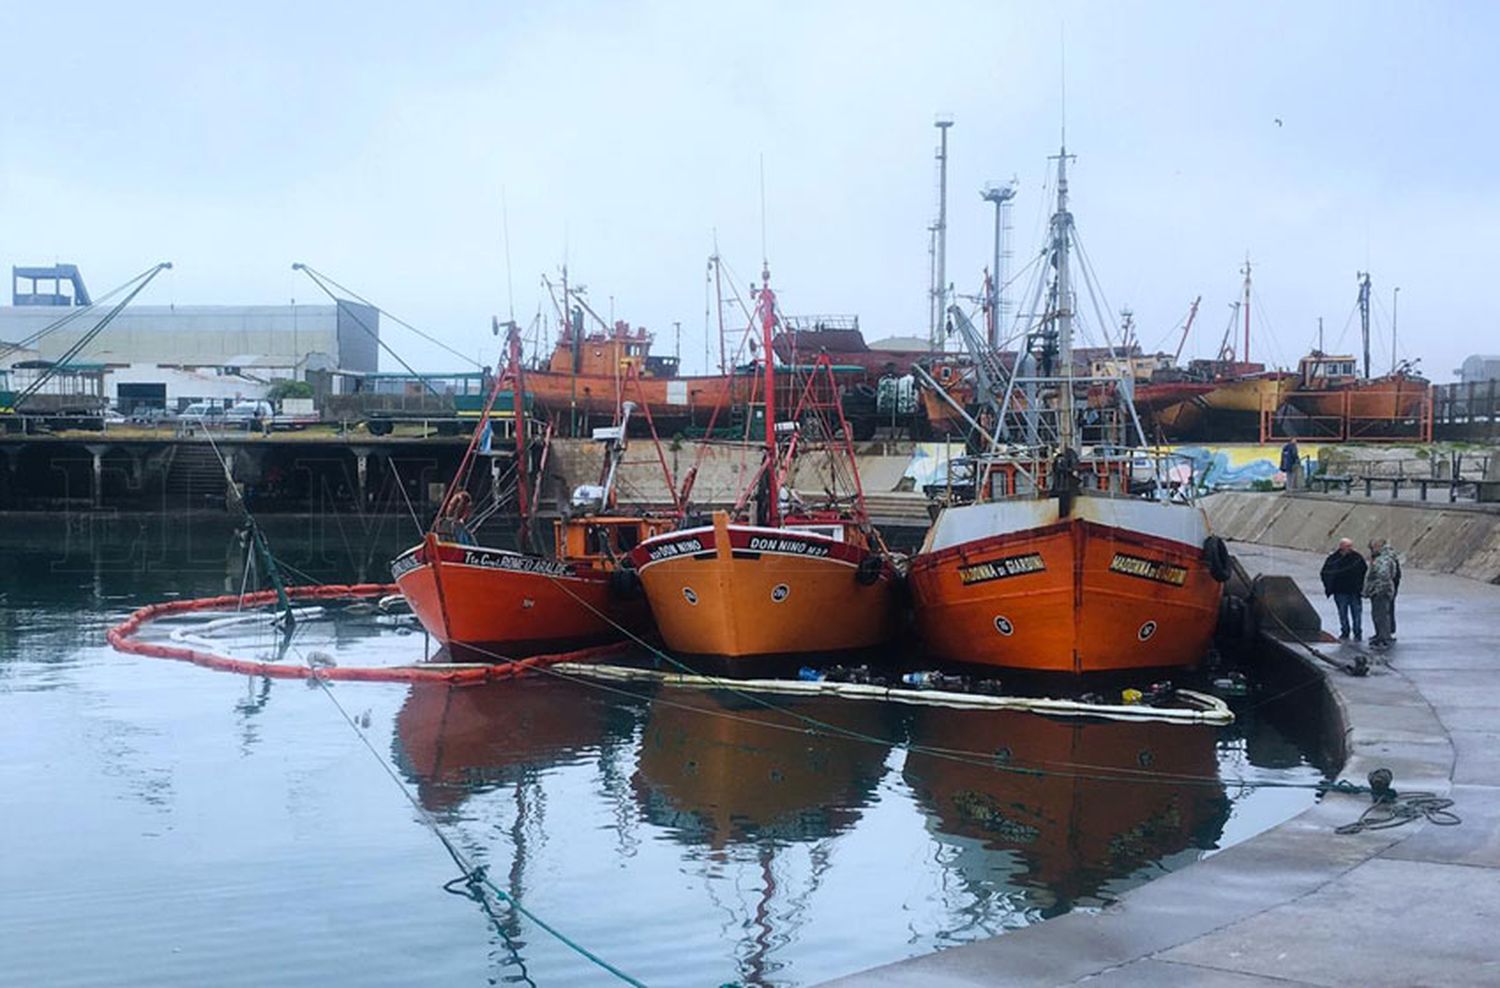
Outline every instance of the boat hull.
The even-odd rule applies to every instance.
[[[631,554],[658,629],[667,647],[682,655],[732,660],[849,651],[881,645],[895,635],[898,617],[893,570],[883,562],[860,577],[860,565],[869,555],[864,549],[829,538],[791,530],[728,524],[720,513],[713,526],[682,531],[644,542]]]
[[[1149,431],[1168,440],[1187,441],[1255,441],[1259,438],[1262,408],[1277,408],[1282,394],[1293,387],[1292,375],[1271,373],[1215,383],[1210,389],[1174,404],[1146,409],[1144,415]]]
[[[718,408],[727,409],[748,399],[749,386],[746,380],[715,376],[657,378],[645,376],[627,383],[620,375],[580,373],[575,375],[546,371],[531,371],[526,374],[525,384],[528,395],[538,406],[555,416],[574,414],[612,419],[621,400],[629,400],[650,408],[656,420],[674,422],[707,419]]]
[[[421,624],[435,638],[455,652],[465,652],[491,660],[604,643],[644,630],[649,620],[644,599],[623,600],[611,590],[608,574],[572,564],[505,550],[443,542],[431,538],[398,557],[391,567],[395,580]]]
[[[1194,665],[1208,651],[1216,625],[1222,588],[1210,572],[1198,533],[1208,534],[1199,509],[1140,501],[1079,498],[1069,517],[1059,517],[1056,499],[978,504],[946,509],[944,514],[974,512],[973,517],[949,519],[948,529],[959,537],[915,556],[909,578],[921,634],[934,655],[953,662],[1049,672],[1079,673]],[[941,532],[945,520],[940,516],[933,532]]]
[[[1421,415],[1430,396],[1431,384],[1425,380],[1403,375],[1392,375],[1365,381],[1357,381],[1331,389],[1300,391],[1290,395],[1287,400],[1293,407],[1310,415],[1355,420],[1400,420],[1416,418]]]

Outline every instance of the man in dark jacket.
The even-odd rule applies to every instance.
[[[1299,447],[1294,437],[1281,448],[1280,466],[1285,476],[1285,490],[1289,492],[1301,489],[1302,485],[1302,467]]]
[[[1352,630],[1354,641],[1362,641],[1362,596],[1367,568],[1365,560],[1354,548],[1352,539],[1340,539],[1337,549],[1326,558],[1320,573],[1326,596],[1332,596],[1337,607],[1341,629],[1339,639],[1348,639]]]

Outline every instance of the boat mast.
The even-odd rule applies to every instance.
[[[1243,293],[1244,345],[1241,362],[1249,364],[1250,358],[1250,321],[1251,299],[1251,264],[1247,253],[1245,264],[1242,273],[1244,274]]]
[[[529,468],[529,445],[526,433],[524,368],[522,358],[522,348],[519,327],[512,321],[508,334],[508,352],[509,374],[512,385],[512,420],[516,459],[517,497],[520,523],[518,533],[520,547],[524,551],[530,551],[532,542],[532,522]]]
[[[762,284],[757,299],[761,321],[764,365],[764,400],[767,487],[769,503],[765,515],[772,527],[779,527],[781,519],[779,496],[778,460],[776,436],[774,374],[774,358],[772,347],[775,324],[775,296],[769,284],[768,262],[763,259]]]
[[[1059,442],[1062,449],[1078,449],[1073,415],[1074,391],[1072,290],[1070,280],[1069,255],[1072,232],[1072,218],[1068,208],[1066,166],[1069,156],[1063,144],[1057,157],[1058,164],[1057,207],[1052,219],[1052,251],[1056,274],[1053,314],[1057,321],[1058,358],[1060,362],[1063,382],[1059,419]]]
[[[939,166],[939,207],[937,221],[933,228],[934,243],[933,282],[931,293],[930,349],[934,352],[942,349],[944,323],[947,311],[946,256],[946,242],[947,224],[946,209],[948,145],[948,130],[953,124],[951,117],[939,116],[934,125],[940,130],[940,143],[937,155]]]
[[[1370,293],[1370,275],[1366,272],[1358,272],[1359,285],[1358,304],[1360,315],[1363,346],[1363,360],[1364,378],[1369,379],[1371,367],[1369,315]]]

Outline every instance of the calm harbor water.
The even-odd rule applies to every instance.
[[[261,681],[111,651],[102,633],[132,608],[151,601],[237,591],[244,577],[244,551],[225,521],[152,518],[97,524],[0,522],[0,796],[5,848],[0,857],[0,984],[608,984],[609,977],[528,920],[499,909],[503,936],[474,902],[441,889],[457,872],[387,767],[456,844],[540,917],[647,985],[804,984],[1002,932],[1071,909],[1100,907],[1135,885],[1254,834],[1310,804],[1310,790],[1247,788],[1241,780],[1317,781],[1322,774],[1252,698],[1233,727],[1069,722],[1026,715],[778,697],[773,710],[739,695],[596,685],[548,676],[474,689],[349,683],[331,689],[374,748],[374,756],[320,687],[295,680]],[[332,518],[279,521],[270,534],[280,553],[313,578],[334,583],[379,579],[412,528]],[[325,653],[345,666],[421,659],[425,636],[369,613],[339,613],[301,628],[294,654]],[[1195,785],[1119,779],[1145,770],[1209,780]],[[838,726],[838,737],[808,731],[802,716]]]

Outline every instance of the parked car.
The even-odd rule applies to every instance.
[[[225,418],[225,408],[208,402],[194,402],[186,407],[179,415],[179,421],[207,426],[223,425]]]
[[[166,408],[152,406],[138,406],[130,413],[129,422],[133,424],[151,426],[168,423],[177,417]]]

